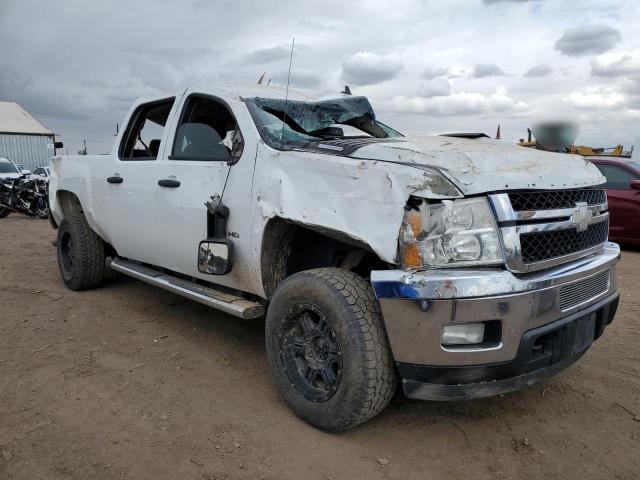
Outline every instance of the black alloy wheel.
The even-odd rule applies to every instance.
[[[314,306],[309,304],[299,304],[294,306],[285,320],[281,340],[281,358],[285,370],[293,386],[307,399],[314,402],[325,402],[334,395],[340,384],[343,366],[342,354],[335,330],[322,312]]]
[[[75,262],[75,255],[73,238],[69,232],[64,232],[60,240],[60,244],[59,249],[60,249],[61,261],[62,270],[65,277],[71,277],[73,274],[73,269]]]

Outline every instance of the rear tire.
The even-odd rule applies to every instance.
[[[8,208],[4,207],[0,207],[0,219],[3,218],[7,217],[11,212]]]
[[[63,220],[58,230],[57,243],[57,255],[60,272],[65,285],[72,290],[83,290],[97,287],[102,283],[105,267],[105,261],[104,242],[89,226],[83,214],[76,214]]]
[[[278,287],[269,307],[266,320],[266,348],[271,372],[278,390],[286,402],[300,418],[322,430],[336,432],[348,430],[372,418],[385,408],[394,394],[397,385],[394,365],[379,306],[369,282],[352,272],[335,268],[323,268],[297,273],[289,277]]]

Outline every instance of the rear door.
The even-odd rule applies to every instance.
[[[159,258],[155,247],[156,231],[154,209],[158,193],[157,177],[158,165],[157,158],[166,139],[165,127],[174,111],[175,98],[171,97],[140,104],[134,109],[111,157],[105,157],[105,162],[96,163],[93,175],[94,191],[97,197],[97,211],[95,216],[106,238],[114,247],[120,256],[157,265]]]
[[[640,179],[640,177],[632,171],[618,164],[608,163],[598,163],[596,165],[607,179],[606,187],[610,214],[610,236],[612,240],[637,239],[640,237],[640,190],[636,189],[631,189],[630,185],[632,180]]]

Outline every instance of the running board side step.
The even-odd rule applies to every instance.
[[[264,306],[259,302],[248,300],[242,297],[234,295],[172,276],[161,271],[119,258],[111,261],[111,269],[184,297],[243,319],[251,319],[258,318],[264,315]]]

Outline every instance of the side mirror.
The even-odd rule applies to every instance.
[[[630,184],[630,188],[633,189],[640,189],[640,180],[632,180]]]
[[[55,149],[62,149],[64,146],[63,142],[59,141],[56,141],[54,144]]]
[[[201,273],[217,275],[224,275],[230,272],[232,266],[233,244],[228,241],[215,241],[205,240],[199,243],[198,258],[198,269]]]
[[[32,172],[31,171],[27,169],[23,169],[22,171],[21,169],[21,173],[23,176],[27,176],[31,175]]]

